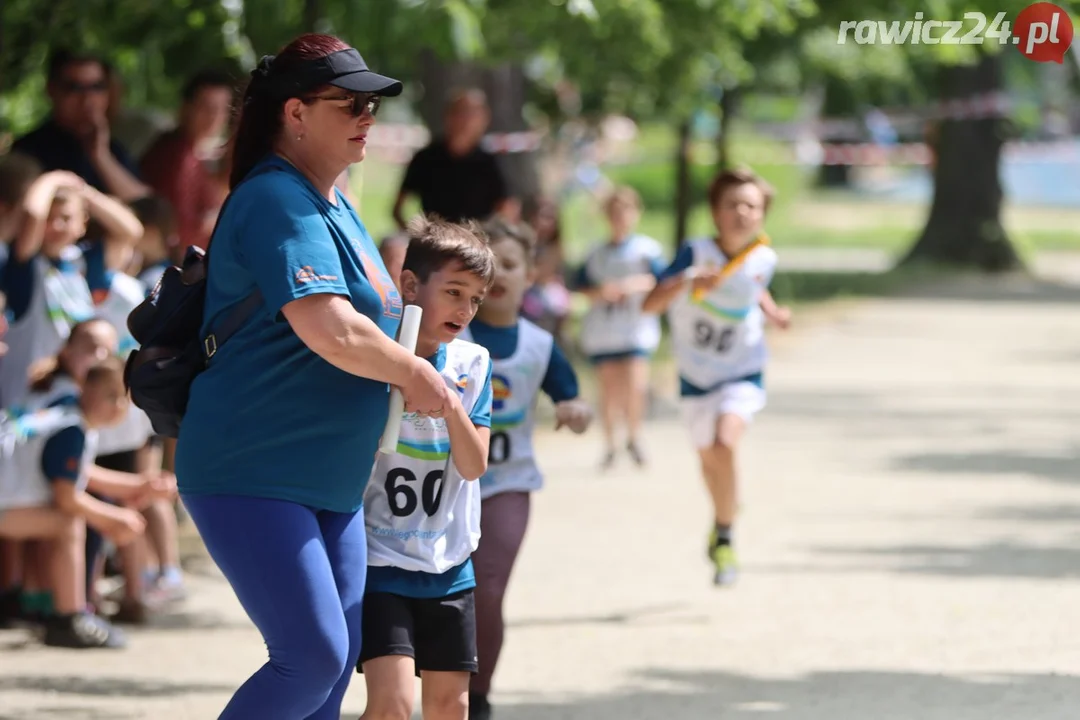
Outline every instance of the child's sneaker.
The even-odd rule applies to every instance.
[[[178,568],[170,568],[165,570],[151,582],[146,585],[148,595],[152,600],[152,604],[161,605],[180,602],[186,599],[187,595],[182,573]]]
[[[644,467],[646,464],[646,459],[639,445],[634,441],[630,441],[627,445],[627,451],[634,464],[639,467]]]
[[[46,623],[44,641],[46,646],[76,649],[104,648],[119,649],[127,646],[127,642],[122,632],[103,619],[89,613],[84,612],[63,616],[54,616]]]
[[[715,546],[711,553],[711,559],[715,567],[714,584],[718,586],[730,586],[735,584],[737,577],[737,562],[734,550],[729,544],[720,544]]]

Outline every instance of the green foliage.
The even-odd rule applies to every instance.
[[[224,28],[231,16],[220,0],[164,0],[153,3],[136,0],[55,0],[49,4],[32,0],[6,0],[1,4],[3,41],[0,45],[0,93],[4,101],[0,109],[0,122],[17,133],[36,121],[46,109],[43,73],[50,50],[61,46],[97,53],[116,65],[125,78],[131,103],[152,104],[168,108],[175,104],[180,86],[190,73],[205,65],[227,65],[230,55]]]

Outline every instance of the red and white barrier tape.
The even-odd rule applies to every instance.
[[[929,119],[970,120],[1004,116],[1011,110],[1012,104],[1008,94],[1001,92],[993,92],[968,97],[941,101],[924,114]]]

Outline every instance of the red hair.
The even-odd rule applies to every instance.
[[[229,184],[230,190],[236,187],[258,162],[272,150],[274,142],[283,127],[283,106],[288,98],[272,97],[260,92],[257,83],[249,82],[245,92],[235,133]],[[348,45],[339,39],[329,35],[309,33],[300,35],[279,51],[270,65],[268,79],[272,82],[273,76],[282,73],[287,73],[299,64],[324,57],[336,52],[350,49]]]

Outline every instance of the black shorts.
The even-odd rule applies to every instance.
[[[419,599],[378,592],[365,595],[362,625],[362,648],[357,670],[361,673],[364,662],[383,656],[402,655],[414,658],[417,676],[423,671],[476,673],[478,669],[474,599],[473,590],[469,589],[441,598]]]
[[[120,472],[133,473],[138,473],[138,468],[139,450],[125,451],[96,456],[95,464],[103,468]]]

